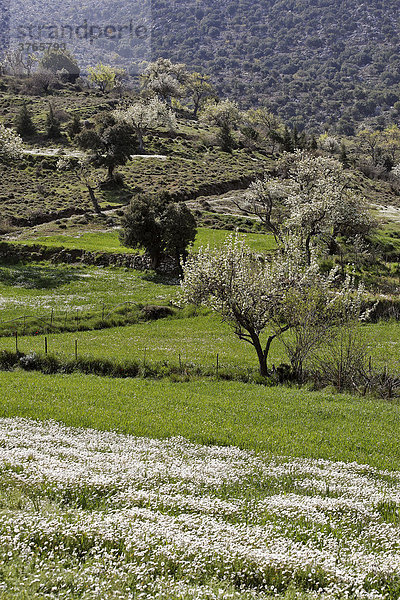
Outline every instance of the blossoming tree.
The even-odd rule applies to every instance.
[[[22,139],[14,130],[7,128],[0,124],[0,163],[6,164],[13,160],[22,158],[23,154],[23,144]]]
[[[144,136],[148,131],[157,127],[164,126],[171,130],[175,130],[177,123],[176,118],[173,112],[168,108],[166,104],[157,98],[153,98],[149,102],[139,101],[131,105],[125,109],[120,109],[113,112],[114,117],[117,122],[129,125],[136,133],[138,140],[140,152],[144,154],[145,150]]]
[[[336,270],[324,276],[315,261],[308,265],[304,251],[296,238],[289,237],[284,240],[282,246],[271,261],[256,255],[238,237],[230,236],[222,249],[201,248],[197,254],[191,254],[184,265],[181,286],[182,301],[189,303],[208,306],[221,315],[224,320],[231,324],[238,338],[251,344],[257,353],[260,375],[268,376],[268,357],[273,340],[292,328],[294,334],[285,343],[293,371],[301,379],[304,361],[313,349],[324,341],[332,330],[339,325],[342,317],[352,305],[353,292],[350,279],[339,289],[335,288]]]
[[[281,177],[267,177],[253,183],[238,206],[245,214],[257,216],[264,225],[267,231],[272,232],[278,242],[290,231],[300,237],[306,253],[307,264],[311,264],[312,245],[318,242],[334,247],[338,236],[366,235],[373,226],[365,201],[351,186],[351,181],[340,162],[334,159],[312,155],[304,151],[297,151],[293,153],[287,153],[278,161],[277,170]]]

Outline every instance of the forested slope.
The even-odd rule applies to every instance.
[[[122,24],[143,24],[147,33],[141,42],[136,39],[103,39],[100,46],[90,41],[84,46],[74,38],[67,48],[75,54],[83,71],[100,60],[105,63],[122,66],[132,72],[141,59],[154,60],[162,55],[176,62],[183,62],[193,69],[210,74],[220,94],[238,99],[243,107],[263,104],[282,117],[285,122],[312,130],[336,129],[340,134],[351,135],[359,123],[368,121],[375,127],[400,118],[400,58],[398,50],[400,38],[400,5],[398,0],[369,0],[365,2],[350,0],[130,0],[89,0],[79,7],[76,3],[57,0],[47,6],[47,0],[8,0],[2,2],[0,13],[0,39],[7,37],[6,8],[10,3],[9,14],[19,25],[19,14],[23,15],[22,25],[37,21],[38,15],[46,15],[46,22],[58,24],[66,22],[82,26],[86,18],[89,25]]]
[[[320,128],[326,123],[337,124],[341,133],[351,133],[354,123],[373,118],[396,118],[400,89],[400,57],[398,52],[400,15],[400,6],[397,0],[372,0],[360,3],[353,0],[201,0],[187,0],[172,2],[168,0],[153,0],[153,56],[162,55],[208,71],[223,94],[237,97],[249,105],[266,103],[286,120]]]

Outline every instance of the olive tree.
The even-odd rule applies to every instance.
[[[76,59],[68,50],[59,50],[51,48],[46,50],[39,62],[39,67],[46,71],[50,71],[56,74],[65,71],[67,76],[68,81],[74,82],[80,76],[80,69]]]
[[[137,151],[138,143],[137,138],[134,131],[128,124],[117,122],[112,116],[107,114],[103,121],[99,122],[95,130],[89,129],[85,129],[79,134],[75,138],[79,147],[88,152],[89,157],[94,166],[105,167],[107,170],[107,177],[104,183],[113,185],[117,182],[115,171],[118,165],[125,165],[131,155]]]
[[[173,259],[178,269],[181,270],[180,261],[186,259],[188,246],[193,243],[196,233],[196,222],[193,215],[184,203],[173,202],[167,194],[161,194],[155,198],[144,195],[138,195],[131,202],[122,219],[122,228],[120,234],[121,243],[126,246],[136,248],[144,248],[149,254],[152,268],[157,270],[162,259],[168,256]]]

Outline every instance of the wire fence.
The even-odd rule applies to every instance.
[[[11,319],[0,320],[0,335],[15,335],[16,331],[19,335],[30,334],[42,334],[54,331],[70,330],[79,330],[84,323],[90,321],[98,321],[98,325],[106,325],[109,320],[119,315],[122,319],[130,314],[129,308],[135,309],[136,314],[143,305],[132,301],[127,301],[113,305],[103,303],[99,309],[95,310],[91,310],[83,308],[76,308],[60,309],[50,308],[46,314],[24,314]]]
[[[144,345],[141,349],[137,348],[133,356],[125,357],[97,355],[95,351],[93,355],[88,345],[78,338],[66,339],[61,349],[58,344],[54,344],[51,335],[40,336],[42,340],[36,340],[35,347],[31,348],[28,337],[21,339],[16,331],[12,343],[10,339],[10,347],[2,350],[6,352],[15,352],[16,357],[24,368],[44,366],[45,372],[48,365],[41,363],[40,355],[52,359],[51,368],[58,372],[74,358],[76,362],[83,360],[90,365],[90,372],[102,375],[108,375],[107,369],[113,364],[118,368],[119,364],[126,372],[126,376],[130,376],[133,364],[138,369],[152,369],[156,374],[164,376],[171,372],[175,372],[183,374],[212,374],[218,377],[222,370],[227,370],[244,373],[248,376],[254,371],[253,367],[229,363],[226,356],[222,364],[220,353],[213,353],[200,363],[198,361],[192,362],[186,352],[181,353],[171,352],[168,357],[162,356],[157,356],[157,350],[148,345]],[[118,376],[123,376],[124,370],[117,372]],[[2,355],[0,351],[0,370],[2,362]]]

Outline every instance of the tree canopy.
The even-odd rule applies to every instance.
[[[123,109],[118,109],[112,113],[116,121],[121,124],[126,124],[134,130],[137,136],[139,144],[139,148],[142,153],[145,153],[145,148],[144,135],[150,130],[160,126],[164,126],[171,130],[175,128],[177,123],[175,115],[165,104],[157,98],[153,98],[148,101],[140,100]]]
[[[64,50],[51,48],[46,50],[39,62],[39,66],[43,69],[55,73],[66,71],[69,81],[75,81],[80,73],[80,69],[76,59],[68,50]]]
[[[120,235],[121,243],[126,246],[136,248],[144,248],[150,256],[152,269],[157,270],[163,258],[170,256],[175,262],[176,267],[180,269],[180,260],[186,258],[189,245],[193,243],[196,233],[196,220],[185,204],[173,202],[167,195],[162,194],[154,198],[144,195],[139,195],[134,198],[125,212],[122,221],[122,227]]]
[[[88,151],[93,165],[107,168],[107,183],[115,183],[115,170],[117,166],[126,164],[131,155],[137,151],[138,145],[138,141],[134,131],[129,125],[117,122],[111,115],[106,115],[104,119],[98,121],[96,129],[83,129],[76,137],[76,141],[81,148]]]
[[[299,239],[294,236],[287,237],[284,244],[270,261],[259,257],[238,237],[230,236],[222,249],[201,248],[197,254],[190,254],[183,268],[183,278],[181,283],[182,301],[189,303],[208,306],[221,315],[224,320],[231,324],[236,335],[253,346],[258,356],[260,374],[265,377],[269,374],[268,357],[272,341],[290,329],[295,334],[284,341],[292,368],[297,377],[301,379],[304,361],[311,352],[325,341],[330,332],[346,319],[357,319],[361,312],[360,298],[363,291],[361,287],[355,294],[349,276],[339,288],[335,287],[336,269],[324,276],[315,260],[308,264]]]
[[[346,237],[368,234],[373,224],[364,199],[352,186],[351,181],[342,164],[334,158],[313,155],[307,152],[299,150],[293,153],[284,153],[277,163],[277,170],[281,177],[272,177],[268,175],[250,185],[243,203],[238,203],[239,208],[246,214],[257,216],[268,231],[273,233],[278,242],[288,232],[295,232],[303,241],[308,263],[311,264],[311,251],[313,243],[322,243],[328,246],[336,242],[339,235]]]

